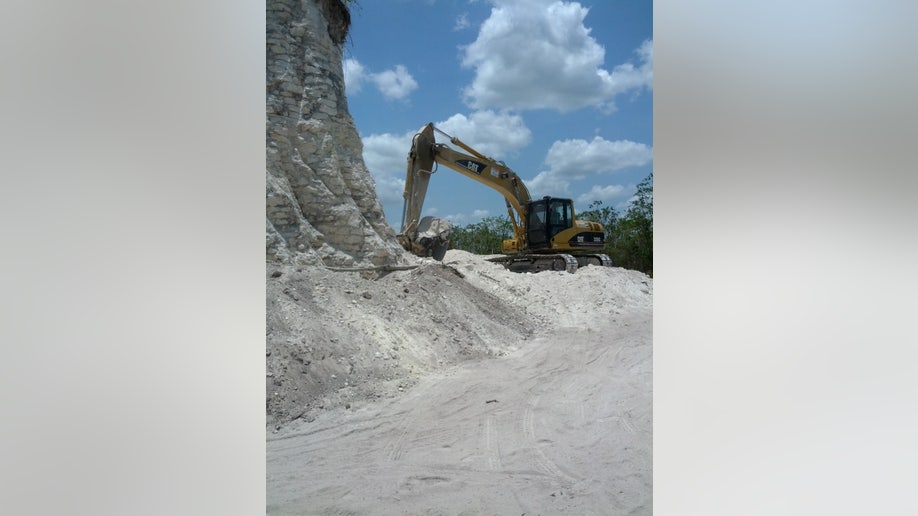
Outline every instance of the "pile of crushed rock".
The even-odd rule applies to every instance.
[[[481,256],[450,249],[442,262],[423,259],[415,269],[384,273],[353,271],[341,272],[322,267],[269,263],[266,272],[266,406],[269,429],[300,419],[311,421],[320,411],[338,408],[354,409],[380,398],[392,397],[411,388],[421,376],[467,361],[502,357],[533,338],[563,328],[602,327],[615,324],[618,316],[631,310],[652,310],[653,279],[639,272],[613,267],[586,266],[573,275],[565,272],[513,273]]]

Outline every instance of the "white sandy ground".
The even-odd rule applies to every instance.
[[[327,334],[323,342],[335,339],[348,370],[346,383],[312,393],[312,402],[301,410],[276,402],[283,414],[303,412],[292,421],[272,420],[267,441],[267,513],[273,514],[652,514],[652,280],[637,272],[616,268],[587,267],[572,275],[560,272],[517,274],[462,251],[450,251],[443,262],[375,279],[307,270],[313,290],[324,290],[321,306],[352,325],[345,327],[368,345],[342,345],[343,334]],[[313,339],[304,340],[297,331],[316,331],[308,325],[274,328],[286,338],[274,338],[275,358],[299,349],[330,356],[336,350]],[[271,389],[289,389],[291,381],[268,356],[268,374],[283,377],[286,383],[268,382],[269,412],[273,397],[294,400]],[[423,298],[386,296],[395,289],[424,292]],[[295,271],[283,275],[287,291],[297,285]],[[398,338],[380,334],[380,324],[396,331]],[[502,342],[468,341],[498,335]],[[447,359],[431,362],[432,351]],[[339,312],[352,305],[353,313]]]

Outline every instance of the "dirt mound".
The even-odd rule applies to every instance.
[[[449,250],[443,263],[462,273],[468,282],[479,289],[502,299],[505,303],[522,309],[544,329],[549,330],[570,327],[586,327],[597,322],[597,318],[617,315],[632,309],[650,309],[652,305],[652,279],[640,272],[624,269],[589,266],[581,268],[574,275],[560,271],[544,271],[536,274],[511,272],[499,264],[488,262],[487,258],[458,250]]]
[[[649,309],[652,298],[652,280],[643,274],[616,268],[585,267],[573,275],[564,272],[512,273],[480,256],[450,250],[442,263],[421,259],[416,269],[384,273],[338,272],[325,268],[270,263],[267,268],[266,389],[267,424],[275,429],[298,418],[311,422],[318,412],[344,406],[355,409],[375,399],[391,397],[412,387],[421,376],[470,359],[500,356],[516,350],[522,341],[563,327],[588,328],[602,318],[605,322],[632,308]]]
[[[269,350],[268,409],[275,422],[267,437],[267,514],[444,514],[459,510],[464,514],[652,514],[652,280],[641,273],[615,268],[588,266],[574,274],[547,271],[534,274],[512,273],[482,257],[450,250],[442,263],[424,260],[417,269],[392,273],[376,278],[324,269],[281,269],[278,278],[269,269]]]

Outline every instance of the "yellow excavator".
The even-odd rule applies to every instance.
[[[448,248],[452,225],[448,220],[428,216],[420,218],[431,175],[436,172],[436,165],[442,165],[497,190],[504,197],[514,235],[502,243],[502,256],[489,259],[517,272],[537,272],[545,270],[558,270],[572,273],[585,265],[612,266],[611,258],[602,253],[605,232],[602,224],[576,219],[572,199],[548,197],[532,200],[526,186],[516,173],[503,163],[482,154],[458,139],[447,134],[428,123],[415,134],[408,156],[402,224],[397,238],[402,247],[416,255],[442,260]],[[458,151],[445,144],[437,143],[434,135],[435,131],[446,137],[450,143],[466,152]]]

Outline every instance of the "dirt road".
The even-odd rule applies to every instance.
[[[403,396],[351,410],[343,408],[327,411],[311,422],[301,421],[267,437],[267,514],[652,514],[652,311],[646,310],[625,311],[592,328],[565,328],[527,342],[505,357],[472,361],[424,378]]]

